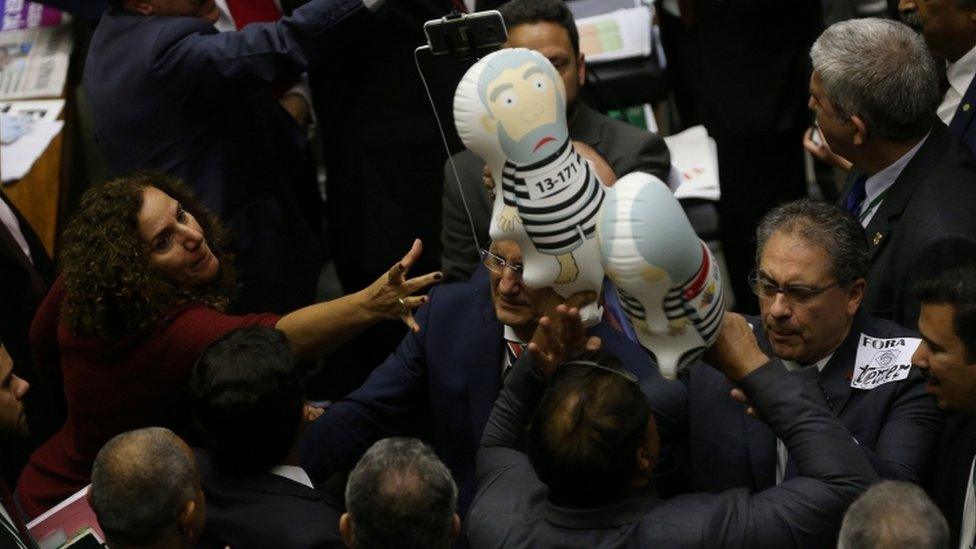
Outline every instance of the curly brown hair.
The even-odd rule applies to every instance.
[[[62,315],[69,329],[77,336],[98,336],[107,341],[114,341],[128,336],[149,333],[179,308],[191,304],[199,304],[223,311],[231,299],[236,286],[232,255],[227,252],[228,234],[214,215],[199,202],[189,188],[176,179],[159,173],[141,172],[131,176],[116,179],[89,190],[82,197],[80,206],[69,222],[63,234],[61,260],[65,296],[62,306]],[[152,186],[178,201],[199,223],[215,256],[220,260],[218,274],[205,283],[187,287],[181,286],[150,265],[149,245],[139,236],[138,215],[143,203],[143,189]]]

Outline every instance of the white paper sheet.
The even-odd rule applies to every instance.
[[[62,120],[39,120],[32,123],[30,131],[10,144],[0,146],[0,179],[5,183],[21,179],[26,175],[37,160],[47,149],[53,139],[61,130],[64,124]],[[0,115],[0,124],[2,124],[6,115]]]
[[[716,201],[721,197],[717,157],[717,151],[714,140],[709,137],[705,128],[700,125],[664,138],[671,154],[672,174],[669,183],[677,198],[697,198]]]

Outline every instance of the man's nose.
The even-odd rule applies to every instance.
[[[899,0],[898,5],[898,12],[902,13],[915,11],[917,8],[915,0]]]
[[[498,288],[504,293],[508,294],[517,292],[520,288],[522,280],[521,273],[506,267],[502,273]]]
[[[783,292],[778,292],[771,298],[772,302],[770,305],[770,314],[777,318],[783,318],[791,316],[792,312],[792,305],[789,300]]]
[[[532,122],[538,119],[542,113],[544,108],[541,102],[535,101],[530,103],[523,109],[522,114],[523,121]]]
[[[928,369],[928,348],[926,344],[923,340],[916,349],[911,359],[912,364],[922,369]]]
[[[15,375],[13,381],[16,385],[15,386],[15,395],[18,400],[22,399],[26,395],[30,388],[30,384],[25,380]]]

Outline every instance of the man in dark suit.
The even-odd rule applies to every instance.
[[[841,200],[843,205],[858,217],[867,234],[870,261],[863,307],[872,314],[913,328],[918,316],[918,303],[908,292],[919,273],[918,255],[952,235],[976,236],[976,217],[972,206],[976,203],[976,163],[971,152],[934,116],[939,99],[935,66],[922,39],[901,23],[877,19],[861,19],[834,24],[821,35],[810,52],[815,70],[810,82],[811,103],[821,132],[831,149],[854,164]]]
[[[301,371],[294,365],[294,358],[284,334],[271,328],[254,326],[231,332],[207,348],[194,368],[191,380],[191,404],[196,422],[204,434],[208,449],[195,451],[207,504],[207,522],[198,545],[204,547],[273,547],[288,548],[335,547],[342,544],[338,531],[341,506],[325,493],[317,490],[303,469],[297,465],[296,443],[301,429],[312,411],[306,411]]]
[[[331,407],[324,417],[312,423],[301,442],[302,463],[313,479],[323,480],[335,472],[350,468],[374,441],[388,436],[416,436],[431,444],[453,474],[459,488],[458,512],[463,516],[473,494],[475,454],[490,411],[502,385],[502,379],[533,333],[547,300],[559,297],[549,288],[532,290],[521,281],[522,253],[515,241],[493,242],[486,258],[487,277],[480,270],[469,283],[437,287],[429,295],[429,303],[420,309],[417,317],[420,333],[409,333],[394,353],[370,375],[362,387]],[[603,322],[589,330],[622,359],[626,368],[642,379],[655,371],[649,358],[638,346]]]
[[[976,151],[976,124],[973,124],[976,104],[976,15],[976,4],[970,0],[939,0],[920,2],[913,0],[900,0],[898,8],[903,21],[921,32],[932,53],[946,61],[946,72],[943,84],[943,97],[937,111],[939,118],[958,137],[964,141],[970,150]]]
[[[218,14],[214,3],[204,0],[173,2],[166,0],[113,0],[113,7],[102,18],[92,39],[84,72],[84,85],[92,107],[97,136],[112,172],[122,174],[139,169],[154,169],[178,176],[191,185],[205,204],[219,215],[232,232],[241,284],[236,310],[286,312],[311,303],[321,264],[321,249],[313,227],[308,226],[290,183],[304,176],[305,133],[282,107],[270,89],[275,82],[297,77],[328,48],[335,47],[367,19],[373,0],[315,0],[277,22],[249,25],[241,31],[218,34],[212,25]]]
[[[806,377],[790,375],[778,359],[770,359],[759,350],[744,318],[729,312],[708,359],[746,393],[795,458],[800,475],[757,495],[740,488],[717,494],[690,494],[663,501],[654,493],[652,481],[659,440],[651,410],[635,381],[598,353],[568,354],[584,345],[581,326],[564,322],[576,312],[561,306],[550,320],[557,344],[544,337],[534,338],[532,352],[515,366],[488,421],[478,458],[478,490],[468,518],[467,539],[472,547],[829,547],[835,539],[845,509],[876,476],[855,442],[824,404],[816,384]],[[595,342],[585,341],[586,349],[593,350]],[[569,336],[558,335],[560,325]]]
[[[4,475],[11,483],[17,478],[31,451],[49,438],[60,426],[65,416],[60,379],[44,375],[53,373],[36,371],[33,364],[29,340],[30,327],[37,309],[46,295],[54,276],[54,265],[36,233],[12,202],[0,190],[0,289],[0,335],[15,366],[15,373],[33,385],[32,396],[26,403],[32,426],[28,444],[17,450],[24,452],[19,456],[12,450],[7,452],[3,465]]]
[[[586,74],[584,55],[579,49],[579,38],[573,15],[561,0],[513,0],[500,7],[508,32],[508,39],[503,47],[520,47],[537,50],[549,59],[562,77],[566,92],[566,105],[571,139],[591,146],[610,166],[616,175],[622,176],[633,171],[644,171],[667,181],[670,168],[670,156],[664,141],[658,136],[600,114],[578,99]],[[466,281],[479,265],[479,248],[487,242],[492,203],[483,185],[484,161],[470,151],[466,150],[453,156],[454,166],[449,160],[444,166],[444,177],[441,238],[442,244],[441,265],[447,282]],[[477,243],[470,227],[473,221],[477,238]],[[464,203],[471,214],[470,222]],[[453,166],[458,167],[456,179]]]
[[[910,356],[918,342],[917,334],[894,323],[872,317],[859,307],[866,290],[864,276],[868,269],[867,244],[855,218],[834,204],[801,200],[775,208],[763,220],[757,232],[759,256],[751,283],[759,299],[761,317],[749,319],[761,351],[777,358],[795,375],[815,379],[827,406],[851,434],[880,477],[918,482],[927,476],[942,425],[942,416],[926,391],[919,371],[911,369]],[[709,368],[694,368],[682,382],[670,383],[653,378],[644,383],[664,437],[674,443],[691,491],[716,492],[741,486],[758,493],[796,475],[795,461],[768,426],[741,413],[741,405],[727,396],[736,388],[723,376]]]
[[[920,280],[915,292],[922,305],[918,325],[923,340],[913,358],[913,363],[919,367],[927,380],[927,390],[934,395],[939,407],[948,412],[945,429],[938,449],[935,471],[930,493],[948,521],[952,539],[950,547],[969,547],[976,541],[976,495],[973,491],[973,460],[976,453],[976,252],[976,244],[971,244],[966,251],[955,258],[956,264],[936,271]]]

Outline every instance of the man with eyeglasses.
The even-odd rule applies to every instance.
[[[462,517],[473,495],[475,457],[487,419],[502,386],[502,382],[535,330],[548,302],[562,299],[549,288],[531,289],[522,282],[522,252],[515,241],[497,241],[482,252],[483,266],[469,282],[437,287],[429,293],[429,303],[419,309],[416,318],[421,331],[408,333],[394,353],[370,375],[361,387],[331,407],[324,416],[310,425],[301,444],[302,466],[314,480],[325,480],[334,473],[351,468],[374,441],[391,436],[414,436],[428,442],[451,471],[459,487],[458,512]],[[642,380],[656,371],[647,355],[636,345],[604,322],[590,329],[587,334],[601,337],[604,346],[620,359],[624,368]]]
[[[869,260],[863,231],[853,216],[833,204],[800,200],[777,207],[764,217],[757,231],[757,259],[750,283],[759,299],[761,316],[748,318],[763,352],[780,360],[795,375],[815,378],[827,405],[855,438],[880,477],[921,483],[929,468],[943,420],[917,369],[911,368],[911,356],[919,342],[917,334],[892,322],[873,317],[859,308],[866,289],[865,275]],[[687,453],[683,466],[692,491],[716,491],[740,486],[759,492],[795,476],[797,470],[784,445],[763,422],[743,415],[741,401],[746,401],[739,388],[710,368],[692,368],[684,381],[666,385],[652,378],[643,384],[658,417],[662,436],[676,444],[676,455]]]

